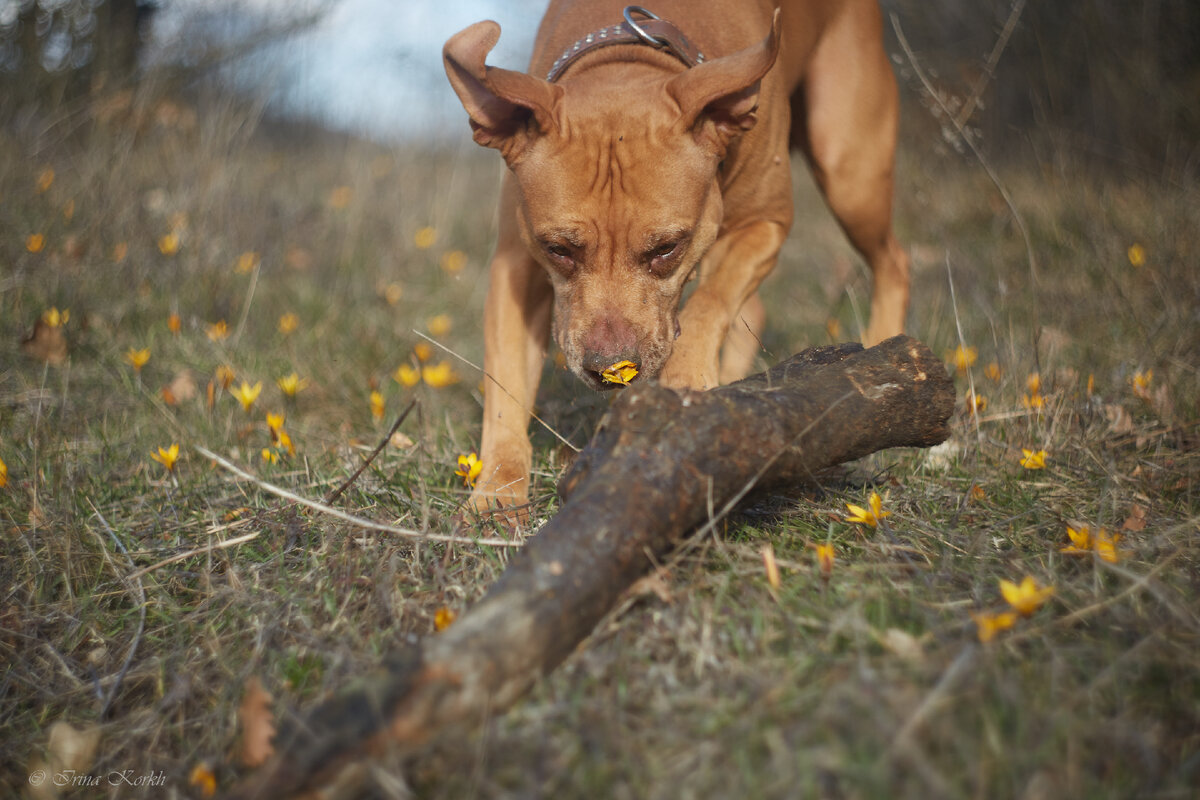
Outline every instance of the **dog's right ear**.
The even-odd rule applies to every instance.
[[[537,135],[557,130],[556,110],[563,91],[561,87],[524,73],[486,66],[485,59],[500,37],[500,26],[492,21],[483,21],[470,26],[449,39],[443,49],[444,66],[449,80],[468,114],[476,143],[500,150],[505,159],[511,163],[524,145]]]

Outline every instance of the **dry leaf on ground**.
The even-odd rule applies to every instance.
[[[1129,515],[1125,520],[1123,524],[1123,528],[1128,531],[1136,532],[1144,530],[1146,523],[1145,519],[1146,515],[1146,509],[1140,505],[1135,504],[1131,507]]]
[[[178,372],[171,382],[164,387],[162,394],[170,406],[189,401],[197,395],[197,385],[190,369],[185,368]]]
[[[100,737],[100,727],[76,729],[68,723],[59,720],[49,727],[45,757],[35,757],[29,765],[28,792],[27,796],[36,800],[49,800],[60,796],[60,788],[54,777],[66,774],[85,775],[93,764]]]
[[[888,628],[879,638],[880,644],[887,650],[903,660],[912,664],[919,664],[923,662],[925,657],[923,648],[919,640],[909,633],[897,628]]]
[[[22,350],[31,357],[54,366],[58,366],[66,360],[68,353],[67,341],[60,327],[50,325],[39,319],[35,324],[32,335],[22,342]]]

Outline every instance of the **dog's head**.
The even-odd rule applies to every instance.
[[[723,213],[717,169],[732,141],[754,125],[760,81],[774,63],[779,43],[778,18],[762,44],[674,74],[620,66],[621,81],[576,81],[565,87],[522,73],[486,66],[485,59],[501,33],[496,22],[479,22],[448,40],[443,52],[447,77],[467,110],[477,143],[499,150],[514,175],[519,194],[517,223],[530,253],[546,270],[555,291],[554,334],[571,370],[595,388],[605,386],[600,372],[617,361],[632,360],[643,377],[655,377],[665,363],[680,332],[677,314],[684,286],[717,236]]]

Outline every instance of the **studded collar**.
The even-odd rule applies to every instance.
[[[603,47],[619,44],[644,44],[669,52],[691,67],[704,62],[704,54],[695,48],[675,25],[638,6],[628,6],[623,11],[624,21],[588,34],[566,49],[553,64],[546,76],[546,81],[555,82],[574,61],[584,54]]]

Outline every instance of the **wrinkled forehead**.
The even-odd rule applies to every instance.
[[[564,97],[563,130],[540,139],[516,170],[531,212],[559,213],[571,211],[612,214],[630,209],[657,217],[694,218],[699,212],[706,184],[712,180],[715,167],[711,157],[696,145],[689,132],[680,130],[670,109],[634,93],[622,104],[622,93],[591,106],[583,102],[587,97]]]

